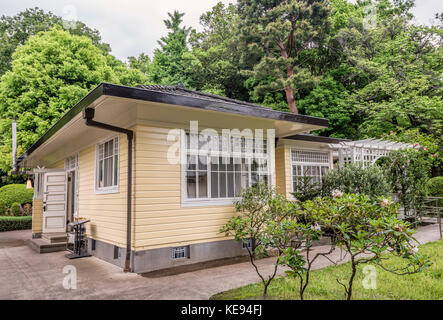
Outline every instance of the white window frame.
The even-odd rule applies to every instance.
[[[181,164],[181,203],[182,207],[216,206],[231,205],[236,201],[240,199],[239,197],[211,198],[211,183],[212,169],[210,163],[210,155],[206,155],[207,163],[207,193],[208,197],[204,198],[187,198],[187,181],[186,176],[187,166],[186,162]],[[268,183],[271,187],[273,183],[272,171],[271,167],[273,163],[271,159],[273,152],[269,149],[274,146],[266,139],[266,158],[262,158],[267,160],[267,167]],[[230,153],[231,154],[220,152],[219,157],[231,157],[242,158],[242,154]],[[188,152],[185,139],[181,145],[180,151],[187,159]],[[248,181],[250,186],[251,180],[251,162],[248,163]],[[199,155],[197,150],[195,154],[192,150],[191,155]],[[250,160],[252,160],[254,155],[250,155]],[[198,190],[198,186],[196,186],[196,191]]]
[[[321,150],[292,147],[289,154],[290,160],[291,187],[292,192],[295,192],[294,187],[294,166],[299,165],[303,166],[302,167],[302,174],[304,177],[304,172],[303,168],[306,166],[315,166],[319,167],[320,179],[322,178],[322,174],[321,167],[329,167],[329,170],[333,170],[332,151],[328,150]],[[293,155],[293,151],[312,152],[323,153],[327,153],[328,155],[328,163],[321,162],[307,161],[297,161],[293,160],[292,153]],[[290,197],[293,198],[293,196]]]
[[[120,149],[120,145],[119,136],[118,135],[109,137],[100,141],[96,144],[95,157],[94,183],[95,188],[95,194],[110,194],[119,192],[119,179]],[[99,149],[100,145],[102,145],[114,139],[114,152],[116,150],[118,158],[116,165],[113,160],[113,170],[115,165],[117,166],[117,179],[116,184],[111,186],[105,187],[99,187],[99,160]],[[117,143],[117,147],[115,146],[115,142]],[[114,173],[112,176],[114,180]],[[115,153],[113,155],[114,158]]]

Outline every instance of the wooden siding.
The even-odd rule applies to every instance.
[[[291,181],[291,177],[290,154],[290,149],[284,146],[280,146],[275,149],[275,168],[276,183],[277,191],[289,198],[291,195],[292,190]]]
[[[95,163],[96,145],[92,146],[78,153],[78,184],[79,200],[78,198],[79,207],[78,216],[92,220],[87,224],[86,232],[89,237],[122,247],[126,246],[126,223],[127,209],[126,205],[127,201],[126,197],[127,175],[127,140],[126,135],[119,135],[119,188],[117,193],[103,194],[96,193],[95,188]]]
[[[169,164],[167,157],[168,148],[175,143],[167,141],[167,136],[170,129],[165,128],[137,125],[136,130],[136,136],[135,147],[136,151],[135,178],[135,204],[136,208],[135,223],[135,240],[136,250],[141,250],[223,240],[227,238],[218,231],[235,213],[234,205],[184,207],[181,203],[181,169],[180,164]]]
[[[32,214],[32,232],[33,234],[42,233],[43,215],[43,200],[41,199],[33,199]]]

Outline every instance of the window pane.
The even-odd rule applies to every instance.
[[[211,175],[211,197],[213,198],[217,198],[219,197],[218,194],[219,185],[218,172],[212,172]]]
[[[187,169],[190,170],[195,170],[196,168],[196,164],[197,158],[196,156],[192,156],[188,155],[187,158]]]
[[[199,171],[198,174],[198,197],[201,198],[207,198],[207,172],[205,171]]]
[[[235,173],[231,172],[226,173],[228,174],[227,188],[228,190],[228,197],[234,197],[234,174]]]
[[[219,158],[217,157],[212,157],[210,158],[211,160],[211,171],[218,171],[218,162]]]
[[[251,186],[253,186],[257,185],[258,181],[258,177],[256,172],[252,172],[251,175]]]
[[[240,193],[242,189],[242,174],[240,172],[236,172],[235,175],[235,196],[238,196]]]
[[[103,181],[103,172],[104,168],[103,167],[103,162],[105,161],[101,160],[99,162],[99,174],[98,185],[100,188],[104,186]]]
[[[202,156],[197,157],[199,158],[198,170],[207,170],[207,158],[208,157]]]
[[[114,155],[114,185],[118,185],[118,155]]]
[[[188,171],[187,174],[187,192],[188,198],[196,198],[196,185],[195,172],[193,171]]]
[[[228,161],[227,166],[227,171],[232,171],[234,170],[233,159],[234,158],[228,158],[229,163]]]
[[[225,198],[227,196],[226,189],[226,173],[224,172],[220,172],[219,179],[220,177],[220,198]]]
[[[228,161],[228,159],[226,158],[220,157],[219,160],[219,170],[222,171],[226,171],[226,164]]]

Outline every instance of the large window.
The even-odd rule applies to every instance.
[[[184,174],[184,199],[194,203],[197,200],[227,200],[237,198],[242,189],[259,183],[269,183],[269,178],[268,155],[267,151],[266,140],[261,140],[247,139],[243,137],[234,137],[193,135],[187,134],[184,151],[185,155]]]
[[[311,182],[320,185],[322,180],[322,176],[331,168],[330,152],[328,151],[323,152],[319,151],[301,150],[296,149],[292,149],[291,152],[292,178],[292,192],[297,191],[298,185],[302,177],[307,176],[313,177],[312,178]]]
[[[118,170],[119,158],[118,137],[97,145],[97,153],[96,176],[96,190],[103,193],[110,192],[114,192],[118,191]]]

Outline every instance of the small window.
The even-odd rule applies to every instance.
[[[101,144],[97,144],[97,150],[96,177],[96,190],[104,193],[109,192],[114,192],[118,190],[118,175],[119,153],[119,144],[118,137],[112,139]]]
[[[247,239],[242,240],[242,249],[252,248],[252,240],[250,237],[249,239],[245,240]]]
[[[178,259],[189,258],[189,246],[184,246],[182,247],[178,247],[172,248],[172,259]]]
[[[95,251],[96,249],[96,240],[95,239],[91,239],[91,251]]]
[[[117,259],[121,257],[121,251],[120,247],[116,246],[114,246],[114,259]]]

